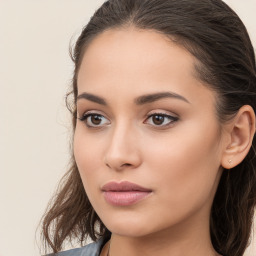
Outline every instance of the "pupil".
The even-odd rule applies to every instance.
[[[164,121],[164,117],[162,116],[157,115],[153,117],[153,120],[154,124],[159,125],[161,125]]]
[[[101,117],[97,115],[95,115],[91,117],[91,120],[93,124],[98,125],[101,123]]]

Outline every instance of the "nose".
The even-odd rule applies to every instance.
[[[141,158],[141,153],[139,149],[138,136],[135,130],[136,129],[124,124],[120,124],[114,128],[111,132],[111,136],[109,138],[109,143],[107,143],[107,147],[104,161],[106,166],[111,169],[118,171],[129,168],[130,169],[134,169],[138,167],[141,163],[142,159]]]

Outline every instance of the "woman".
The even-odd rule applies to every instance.
[[[244,25],[235,13],[221,0],[109,0],[98,9],[82,32],[74,48],[73,58],[75,65],[72,92],[68,95],[73,97],[73,107],[69,106],[73,115],[74,138],[72,166],[64,178],[57,194],[44,217],[42,234],[54,253],[60,252],[65,239],[77,239],[83,245],[88,235],[95,242],[82,248],[63,252],[57,255],[95,255],[106,256],[153,255],[242,256],[248,244],[256,200],[255,140],[256,74],[254,51]]]

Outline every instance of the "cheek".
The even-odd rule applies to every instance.
[[[100,151],[102,147],[99,142],[103,140],[97,140],[93,139],[94,137],[86,135],[83,128],[79,127],[75,130],[74,141],[74,155],[75,159],[82,181],[85,190],[89,200],[93,206],[95,210],[100,212],[101,206],[103,202],[99,200],[100,196],[99,184],[102,184],[105,174],[102,170],[101,161],[101,155]]]
[[[86,135],[82,127],[77,127],[77,128],[74,135],[74,154],[75,160],[77,165],[86,191],[87,191],[88,186],[95,183],[96,175],[99,171],[101,168],[100,164],[102,157],[100,151],[102,147],[100,144],[100,140],[96,140],[91,136]]]
[[[201,203],[212,197],[217,184],[218,172],[220,165],[220,158],[219,135],[215,126],[201,125],[194,125],[190,123],[189,126],[189,130],[181,129],[177,132],[173,130],[173,134],[158,142],[150,142],[154,147],[145,149],[146,150],[148,160],[146,169],[150,169],[156,173],[154,181],[154,185],[156,189],[160,187],[159,193],[161,193],[163,200],[170,203],[169,205],[176,207],[183,207],[187,205],[203,204]]]
[[[76,162],[78,166],[81,166],[81,170],[92,170],[93,166],[97,163],[99,159],[102,159],[101,153],[103,137],[102,139],[100,135],[91,134],[85,130],[84,124],[82,124],[78,123],[75,131],[74,138],[74,154]]]

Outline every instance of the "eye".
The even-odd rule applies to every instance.
[[[178,117],[175,117],[167,114],[159,113],[155,113],[150,115],[149,115],[146,120],[145,123],[155,126],[159,126],[163,127],[164,126],[168,126],[177,121],[178,121]]]
[[[86,113],[88,114],[84,114],[81,118],[77,118],[81,121],[85,122],[85,123],[87,127],[93,127],[91,128],[98,127],[96,128],[100,127],[105,126],[109,124],[110,124],[110,122],[107,118],[100,114],[94,113]]]

